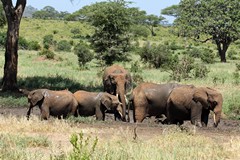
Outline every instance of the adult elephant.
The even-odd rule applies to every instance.
[[[178,84],[174,83],[160,84],[152,83],[144,82],[146,83],[142,83],[133,89],[132,95],[130,100],[132,104],[133,110],[133,116],[134,122],[141,122],[147,117],[154,116],[158,117],[165,113],[166,116],[166,111],[167,101],[170,94],[172,90],[176,87],[181,86]]]
[[[125,69],[121,66],[115,64],[106,68],[104,71],[103,77],[103,81],[104,91],[116,96],[119,97],[120,102],[122,102],[122,108],[123,112],[122,119],[124,121],[126,121],[126,111],[127,101],[126,94],[132,90],[132,79],[130,73]],[[128,121],[130,121],[129,114],[128,115]],[[115,116],[116,118],[116,113]]]
[[[45,120],[47,120],[51,114],[52,117],[53,116],[60,118],[61,118],[62,115],[65,119],[68,115],[72,115],[77,116],[77,108],[78,104],[72,93],[68,90],[54,91],[46,89],[35,89],[37,90],[30,91],[28,94],[29,109],[27,113],[27,118],[29,119],[31,111],[34,106],[39,106],[41,113],[41,118]]]
[[[180,122],[180,124],[182,124],[184,120],[191,120],[191,123],[195,125],[200,127],[203,126],[207,126],[208,122],[208,118],[211,109],[214,113],[214,126],[217,127],[220,121],[221,114],[223,101],[222,94],[219,92],[211,88],[207,87],[180,86],[182,87],[175,88],[171,93],[168,100],[167,105],[167,118],[169,123],[175,123]]]
[[[81,116],[91,116],[96,115],[96,119],[99,120],[105,120],[105,112],[108,111],[118,112],[121,116],[123,114],[122,109],[122,104],[119,100],[118,97],[115,96],[105,92],[89,92],[81,90],[78,91],[74,93],[74,95],[78,103],[78,114]]]

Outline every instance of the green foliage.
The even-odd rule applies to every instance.
[[[48,59],[54,59],[55,53],[49,49],[45,49],[45,47],[40,53],[39,51],[39,55],[43,55]]]
[[[94,57],[94,53],[90,51],[89,47],[87,46],[88,45],[82,42],[78,43],[77,46],[76,44],[74,48],[74,52],[78,57],[78,61],[80,68],[80,69],[84,69],[84,65],[88,62],[90,62]]]
[[[0,5],[0,28],[2,28],[6,25],[7,21],[4,9],[3,10],[3,6],[1,2]]]
[[[227,57],[231,60],[235,60],[239,59],[239,56],[237,51],[233,49],[229,50],[227,53]]]
[[[146,28],[147,27],[145,27],[141,25],[134,25],[132,26],[131,27],[131,32],[134,36],[135,37],[143,37],[147,38],[148,37],[150,33]]]
[[[190,49],[186,51],[186,55],[187,54],[192,57],[195,58],[200,58],[202,54],[203,54],[202,49],[195,47],[194,47],[190,48]]]
[[[4,48],[6,41],[6,33],[4,32],[0,32],[0,47]]]
[[[134,83],[138,84],[142,82],[143,82],[142,69],[140,65],[139,61],[136,61],[131,63],[131,67],[130,70],[132,74],[133,80]]]
[[[62,40],[58,42],[57,45],[57,51],[67,51],[67,52],[71,51],[71,47],[72,47],[70,43],[71,42],[69,42],[66,40]]]
[[[176,63],[178,60],[177,56],[175,56],[172,54],[171,53],[168,45],[165,45],[161,44],[157,45],[155,44],[151,45],[148,43],[147,43],[139,50],[139,54],[140,56],[142,61],[148,63],[154,67],[157,68],[163,67],[167,67],[174,63]]]
[[[95,3],[96,7],[94,11],[89,15],[89,19],[94,27],[96,28],[91,40],[91,43],[94,49],[98,56],[98,59],[102,59],[105,63],[109,65],[116,61],[126,61],[128,56],[128,52],[130,49],[130,41],[131,35],[129,32],[131,24],[131,17],[129,12],[126,6],[126,2],[121,0],[119,1],[111,1],[103,3]]]
[[[203,48],[203,49],[202,53],[200,57],[203,62],[206,63],[210,64],[214,63],[215,56],[214,52],[210,49],[208,48]]]
[[[186,55],[178,62],[180,63],[174,63],[174,65],[170,66],[171,73],[170,78],[172,79],[180,82],[182,79],[186,79],[184,80],[191,78],[191,71],[194,67],[194,59],[191,57]]]
[[[175,21],[175,23],[179,31],[179,34],[185,37],[188,36],[193,38],[199,41],[205,42],[208,40],[213,40],[217,46],[220,57],[222,62],[225,62],[226,60],[225,54],[230,44],[238,39],[239,39],[240,23],[240,11],[239,9],[240,5],[239,1],[234,1],[212,0],[184,0],[180,2],[178,11],[179,11],[177,18]]]
[[[54,42],[53,35],[51,34],[47,35],[46,34],[43,38],[43,46],[45,49],[49,49],[50,47],[55,45],[55,40]]]
[[[73,38],[74,38],[79,34],[81,33],[79,28],[73,28],[69,31],[74,35]]]
[[[18,41],[19,49],[23,49],[24,50],[28,49],[28,44],[27,40],[23,37],[19,37]]]
[[[83,132],[78,134],[72,134],[71,137],[70,141],[73,147],[73,151],[70,154],[69,160],[90,160],[92,156],[95,151],[98,141],[97,137],[92,143],[91,141],[91,137],[84,138]]]
[[[193,70],[193,76],[195,79],[198,78],[203,78],[207,77],[207,76],[210,71],[207,67],[206,65],[202,64],[195,64]]]
[[[36,41],[31,41],[29,42],[28,43],[28,50],[35,50],[36,51],[41,49],[41,48],[40,44]]]

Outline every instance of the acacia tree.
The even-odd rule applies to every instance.
[[[5,59],[4,70],[4,74],[2,82],[2,90],[5,91],[7,90],[14,91],[18,90],[17,81],[17,76],[18,56],[18,46],[19,32],[19,28],[24,9],[25,9],[26,4],[26,0],[17,0],[15,7],[13,5],[12,0],[1,0],[2,2],[6,17],[8,26],[7,29],[7,35],[5,47]]]
[[[226,62],[226,52],[230,44],[235,41],[239,39],[240,27],[240,4],[239,0],[228,0],[230,1],[224,0],[182,0],[179,4],[178,16],[175,22],[176,25],[179,30],[179,35],[191,37],[198,41],[205,42],[212,40],[217,46],[218,52],[222,62]]]

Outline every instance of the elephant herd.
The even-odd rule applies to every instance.
[[[130,109],[133,109],[133,118],[134,122],[142,122],[147,117],[155,116],[157,118],[165,114],[166,120],[162,123],[169,124],[177,124],[181,125],[186,120],[190,120],[192,124],[198,126],[198,127],[207,126],[210,111],[213,111],[214,126],[217,127],[220,121],[222,109],[223,99],[222,94],[217,90],[207,87],[196,87],[193,85],[186,85],[174,83],[158,84],[145,82],[140,84],[133,89],[132,84],[132,79],[130,73],[122,67],[118,65],[113,65],[104,69],[103,80],[104,92],[91,92],[80,90],[73,93],[67,90],[55,91],[44,89],[38,89],[28,92],[30,91],[24,92],[28,95],[29,108],[27,114],[28,120],[33,106],[39,106],[41,113],[41,119],[48,119],[50,115],[60,118],[65,118],[69,115],[80,116],[91,116],[95,115],[97,120],[105,120],[105,113],[113,113],[116,121],[117,117],[123,121],[130,121]],[[126,95],[130,95],[128,99]]]

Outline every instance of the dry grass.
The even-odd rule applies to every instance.
[[[108,125],[103,123],[89,124],[79,123],[75,124],[64,120],[51,119],[50,121],[40,121],[38,117],[34,116],[28,121],[24,118],[17,118],[13,116],[7,117],[0,117],[0,135],[5,134],[5,135],[27,137],[46,137],[51,145],[41,146],[37,146],[29,145],[22,148],[12,145],[13,149],[16,151],[14,156],[8,156],[12,159],[17,156],[21,159],[30,159],[34,157],[37,159],[49,159],[50,157],[53,159],[69,159],[69,153],[72,152],[72,146],[70,142],[70,138],[73,133],[83,133],[85,139],[90,138],[89,143],[83,147],[91,149],[91,148],[96,137],[98,141],[95,151],[91,155],[90,159],[132,159],[136,160],[145,159],[169,159],[167,160],[180,159],[238,159],[240,156],[239,152],[240,146],[240,136],[236,137],[225,135],[213,138],[207,135],[203,135],[199,130],[194,127],[187,130],[182,130],[175,126],[155,127],[143,127],[137,128],[137,137],[134,141],[134,136],[133,129],[136,125]],[[1,147],[0,148],[0,160],[3,153]],[[28,154],[29,152],[34,153],[31,151],[37,151],[36,154]]]

